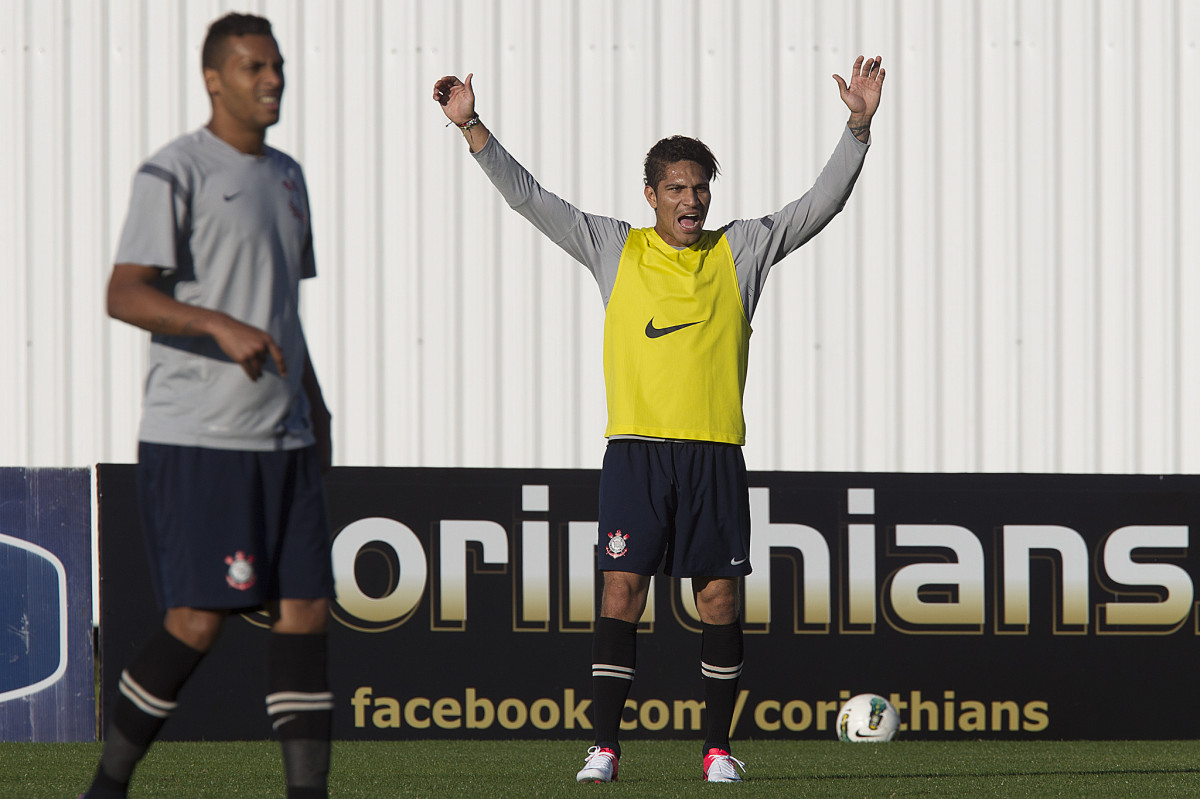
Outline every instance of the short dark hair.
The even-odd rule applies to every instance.
[[[664,177],[668,166],[679,161],[693,161],[700,165],[710,181],[719,174],[719,165],[716,158],[705,144],[700,140],[680,135],[675,135],[660,140],[647,153],[644,164],[644,180],[646,185],[655,190]]]
[[[273,36],[270,20],[254,15],[231,12],[213,22],[209,28],[202,49],[202,68],[220,70],[223,65],[226,43],[230,38],[248,35],[258,35]]]

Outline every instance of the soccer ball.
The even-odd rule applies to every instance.
[[[881,696],[874,694],[861,694],[848,699],[838,714],[837,731],[839,740],[846,742],[890,742],[895,736],[899,726],[899,715],[894,706]]]

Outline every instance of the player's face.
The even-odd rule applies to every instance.
[[[266,35],[245,35],[228,38],[224,62],[219,70],[205,69],[205,78],[214,109],[214,116],[219,113],[229,121],[247,132],[260,132],[279,121],[282,95],[284,88],[283,60],[274,37]]]
[[[686,247],[696,243],[702,235],[704,222],[711,202],[709,178],[701,165],[693,161],[685,160],[672,163],[667,167],[663,178],[655,188],[645,187],[645,195],[656,215],[656,230],[665,243],[675,247]]]

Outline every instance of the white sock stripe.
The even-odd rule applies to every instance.
[[[743,663],[739,662],[738,664],[730,666],[718,666],[702,661],[701,664],[702,669],[714,672],[726,672],[724,673],[740,672],[743,667]]]
[[[592,663],[592,672],[599,668],[605,669],[606,672],[624,672],[627,674],[631,674],[637,671],[637,669],[631,666],[617,666],[612,663]]]
[[[323,702],[324,703],[312,702],[277,702],[269,705],[267,711],[269,716],[273,716],[285,713],[326,711],[333,709],[333,701]]]
[[[268,715],[273,716],[284,713],[296,712],[333,710],[333,692],[293,692],[285,691],[269,694],[266,698],[266,706]]]
[[[592,665],[593,671],[602,670],[616,672],[621,672],[632,675],[636,672],[636,668],[604,663],[593,663]]]
[[[176,708],[178,703],[161,699],[150,693],[132,678],[126,669],[121,675],[119,686],[120,692],[141,710],[149,715],[164,719]]]
[[[282,701],[333,701],[333,692],[312,692],[282,691],[266,695],[265,701],[267,705]]]
[[[701,670],[702,676],[717,679],[735,679],[740,676],[742,669],[742,663],[732,666],[727,667],[711,665],[702,661],[701,666]]]
[[[164,719],[168,717],[171,711],[159,708],[147,702],[140,697],[123,682],[119,684],[119,691],[142,712],[153,717]]]
[[[144,701],[159,709],[169,711],[174,710],[177,706],[177,702],[170,701],[161,699],[149,692],[136,681],[132,677],[126,669],[121,676],[121,682]]]

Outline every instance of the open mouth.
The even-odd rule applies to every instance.
[[[701,220],[698,214],[688,214],[681,216],[678,220],[678,224],[681,229],[688,233],[697,232],[700,228]]]

